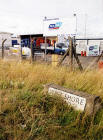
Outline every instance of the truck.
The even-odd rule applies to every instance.
[[[46,48],[46,53],[50,53],[53,54],[54,53],[55,54],[64,55],[65,51],[66,52],[68,48],[64,43],[58,43],[54,46],[48,46],[48,44],[45,45],[45,43],[42,43],[41,45],[41,49],[44,53]]]

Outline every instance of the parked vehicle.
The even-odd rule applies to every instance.
[[[52,46],[48,46],[46,43],[46,52],[49,53],[53,53],[62,55],[67,51],[68,47],[63,43],[59,43],[55,45],[57,46],[56,47]],[[41,50],[45,52],[45,44],[44,42],[41,46]]]
[[[54,49],[56,49],[52,46],[48,46],[47,42],[46,44],[46,53],[52,53],[50,54],[54,53]],[[41,48],[42,51],[45,52],[45,43],[42,43],[40,48]]]
[[[58,43],[55,48],[54,53],[62,55],[64,55],[65,51],[66,52],[68,48],[64,43]]]

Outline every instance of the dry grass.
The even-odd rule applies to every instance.
[[[95,94],[100,95],[103,99],[103,71],[95,70],[89,71],[85,71],[81,73],[79,70],[76,70],[72,72],[67,68],[63,67],[58,67],[60,68],[55,67],[51,67],[51,65],[40,64],[36,64],[32,65],[28,62],[20,63],[11,62],[13,63],[5,62],[1,61],[0,64],[0,84],[1,88],[6,88],[7,85],[7,88],[18,88],[18,86],[23,86],[23,88],[28,88],[32,89],[35,85],[42,85],[48,83],[54,83],[63,86],[73,89],[84,91],[91,94]]]
[[[65,67],[51,67],[51,65],[41,64],[33,64],[33,65],[28,62],[16,63],[18,62],[10,62],[0,61],[0,87],[2,94],[2,113],[0,116],[0,139],[5,140],[21,140],[19,139],[28,140],[68,140],[102,140],[103,136],[103,109],[94,116],[92,117],[88,117],[75,111],[66,105],[60,97],[52,97],[49,95],[43,93],[43,85],[49,83],[54,83],[65,87],[82,91],[86,92],[90,94],[94,94],[99,95],[103,100],[103,71],[95,70],[89,71],[91,70],[80,72],[79,70],[71,71]]]

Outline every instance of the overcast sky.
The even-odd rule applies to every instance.
[[[48,0],[0,0],[0,31],[6,31],[18,33],[27,33],[32,32],[37,33],[42,32],[42,22],[44,17],[46,16],[49,18],[53,18],[57,17],[61,18],[66,17],[72,17],[75,12],[77,14],[78,28],[78,33],[83,34],[84,34],[85,26],[85,18],[86,20],[86,26],[87,34],[92,34],[96,33],[97,36],[101,35],[102,37],[103,29],[103,0],[50,0],[52,1]]]

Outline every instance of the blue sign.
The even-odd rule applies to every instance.
[[[55,24],[51,24],[49,25],[49,29],[58,29],[62,26],[62,22],[58,22]]]
[[[94,46],[90,46],[89,49],[90,51],[94,49]]]

